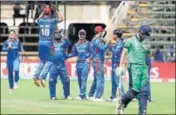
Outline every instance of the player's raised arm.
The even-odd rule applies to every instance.
[[[60,12],[56,10],[56,12],[59,22],[62,22],[64,19]]]
[[[44,13],[43,10],[37,19],[38,20],[43,17]]]

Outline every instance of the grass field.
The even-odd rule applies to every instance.
[[[57,114],[64,114],[68,113],[73,114],[114,114],[115,110],[115,103],[113,102],[93,102],[86,100],[87,101],[69,100],[49,100],[49,93],[48,88],[38,88],[34,86],[32,81],[28,80],[21,80],[19,84],[19,88],[17,89],[11,94],[8,93],[8,87],[7,80],[1,80],[1,114]],[[148,104],[148,114],[175,114],[175,83],[152,83],[152,98],[154,102]],[[137,114],[138,112],[138,103],[136,102],[132,102],[132,104],[131,102],[126,110],[125,108],[125,113],[127,114],[131,113],[132,114]],[[71,95],[72,97],[76,97],[78,93],[78,88],[77,81],[72,79],[71,84]],[[107,99],[110,95],[110,91],[111,86],[110,81],[106,81],[105,84],[105,91],[103,97],[105,99]],[[60,81],[59,81],[57,85],[57,96],[58,98],[62,98],[62,87]],[[88,83],[88,91],[91,84],[91,80]]]

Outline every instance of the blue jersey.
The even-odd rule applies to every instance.
[[[20,42],[21,41],[17,40],[13,41],[8,39],[8,40],[5,41],[3,45],[2,50],[3,51],[7,52],[7,61],[12,61],[19,57],[19,51],[23,51],[22,52],[24,51],[23,47]],[[10,44],[11,48],[9,50],[8,47]]]
[[[53,64],[58,64],[60,62],[64,62],[66,58],[66,47],[67,49],[70,44],[70,41],[66,38],[62,38],[59,42],[55,41],[53,43],[54,47],[54,51],[52,57],[51,55],[51,60]]]
[[[42,18],[40,18],[37,23],[38,23],[39,31],[39,40],[45,41],[45,40],[49,41],[53,38],[55,29],[57,23],[59,23],[59,20],[55,19],[57,18],[44,17]]]
[[[147,54],[146,56],[146,65],[151,66],[151,60],[149,56]]]
[[[105,56],[105,52],[108,48],[108,44],[107,43],[105,44],[101,39],[97,38],[93,38],[91,42],[92,48],[92,54],[91,55],[92,61],[96,62],[100,62],[103,63],[104,61]]]
[[[68,53],[68,58],[71,57],[78,56],[77,62],[85,62],[87,58],[89,58],[91,54],[91,46],[90,42],[86,41],[82,42],[78,41],[79,42],[75,43],[72,49],[72,51],[69,55]]]
[[[112,53],[112,63],[119,63],[120,61],[121,54],[123,49],[123,41],[121,39],[117,41],[114,45],[110,46],[110,49]]]

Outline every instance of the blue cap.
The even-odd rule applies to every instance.
[[[152,28],[148,25],[142,25],[141,27],[140,25],[139,31],[140,31],[144,34],[148,36],[151,36]]]

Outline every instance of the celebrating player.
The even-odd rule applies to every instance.
[[[111,95],[110,99],[106,100],[109,101],[114,101],[118,100],[116,98],[117,87],[119,87],[119,80],[120,80],[116,73],[116,70],[119,65],[120,61],[120,59],[123,47],[123,43],[122,32],[120,30],[116,29],[115,31],[114,29],[113,35],[114,33],[113,39],[116,43],[114,45],[110,43],[110,49],[112,53],[112,76],[111,80],[112,86]],[[122,94],[124,94],[124,88],[122,84],[121,85],[120,87]]]
[[[19,71],[20,59],[19,52],[24,52],[24,50],[14,30],[10,30],[8,39],[4,42],[2,49],[2,51],[8,52],[7,53],[7,63],[8,73],[9,89],[9,93],[12,93],[13,89],[16,89],[17,88],[17,84],[19,80]],[[13,73],[14,71],[15,75],[14,77]]]
[[[70,94],[70,80],[68,76],[65,64],[66,54],[66,50],[70,44],[70,41],[59,32],[59,33],[56,32],[54,39],[55,39],[53,43],[54,47],[54,51],[52,57],[51,55],[51,60],[52,64],[51,68],[49,72],[50,72],[49,77],[49,83],[50,97],[52,100],[56,100],[57,99],[56,94],[56,88],[57,78],[59,74],[61,81],[63,85],[64,95],[64,99],[71,99]]]
[[[87,97],[93,101],[104,101],[101,98],[103,94],[104,90],[104,64],[105,52],[107,48],[108,50],[108,42],[107,44],[102,36],[104,30],[103,29],[101,26],[96,26],[95,28],[95,32],[96,34],[94,38],[93,38],[91,43],[92,45],[92,51],[91,58],[94,71],[94,79],[88,96],[90,97]],[[93,98],[93,97],[95,93],[95,98]]]
[[[123,113],[123,108],[126,108],[127,106],[131,101],[133,99],[139,94],[140,94],[139,103],[139,114],[146,114],[147,107],[148,91],[148,85],[149,81],[148,76],[148,69],[146,63],[146,56],[149,52],[149,44],[147,44],[147,38],[151,35],[152,29],[150,26],[146,25],[141,25],[138,32],[136,35],[132,37],[127,40],[126,41],[124,45],[125,48],[123,49],[122,56],[120,61],[120,65],[118,69],[119,72],[122,72],[118,74],[121,74],[122,76],[123,71],[122,67],[124,60],[125,57],[128,51],[128,62],[130,73],[132,80],[132,87],[123,95],[122,96],[120,100],[118,100],[117,105],[117,113],[119,114]]]
[[[50,65],[49,63],[51,52],[50,53],[51,49],[52,39],[54,35],[55,27],[57,23],[63,21],[63,17],[61,15],[58,11],[55,11],[58,17],[59,18],[52,18],[50,17],[51,13],[51,8],[47,7],[45,7],[42,12],[38,19],[39,33],[39,40],[38,49],[40,62],[38,66],[37,70],[35,74],[34,80],[34,84],[37,86],[41,86],[40,85],[38,80],[40,80],[43,87],[45,87],[45,81],[47,73],[45,76],[41,76],[41,73],[47,71],[48,71]]]
[[[85,39],[86,37],[86,31],[84,29],[80,29],[82,30],[79,30],[78,34],[79,40],[77,43],[75,43],[72,49],[72,51],[69,55],[68,53],[68,59],[69,57],[78,56],[76,67],[77,69],[78,81],[80,93],[78,97],[75,99],[81,100],[86,99],[86,89],[88,73],[89,67],[89,63],[88,61],[91,54],[91,46],[90,42],[89,42]]]

